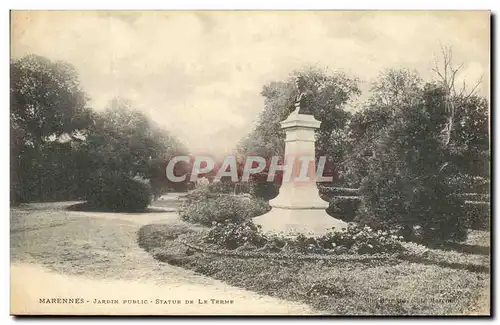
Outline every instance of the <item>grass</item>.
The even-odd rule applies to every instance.
[[[150,213],[139,214],[84,212],[69,211],[66,207],[72,203],[35,203],[11,208],[10,219],[10,253],[12,262],[23,262],[39,264],[57,272],[69,275],[82,275],[98,278],[106,278],[135,279],[144,273],[150,274],[154,270],[148,270],[151,266],[146,264],[151,258],[146,252],[137,246],[137,233],[142,224],[154,222],[159,219],[167,220],[174,219],[171,223],[179,223],[178,218],[175,214],[161,213],[156,214]],[[157,270],[153,272],[159,274]]]
[[[164,225],[149,225],[147,231],[162,239],[157,241],[147,241],[143,237],[142,245],[149,243],[147,250],[159,260],[178,266],[224,281],[229,284],[279,298],[307,303],[326,314],[353,315],[456,315],[467,313],[482,293],[478,288],[483,288],[489,279],[489,256],[475,255],[446,250],[414,247],[411,260],[374,261],[367,263],[348,261],[304,261],[277,259],[247,258],[202,254],[188,248],[181,243],[182,239],[199,240],[200,235],[190,230],[169,229]],[[488,242],[489,233],[474,231],[470,237],[476,241],[467,243],[473,245],[484,244]],[[163,231],[169,234],[164,237],[158,234]]]
[[[66,209],[69,211],[90,212],[118,213],[137,214],[150,213],[154,213],[169,212],[176,211],[176,207],[171,204],[156,205],[153,207],[149,206],[144,209],[137,210],[131,211],[125,211],[108,208],[101,207],[97,207],[92,205],[87,202],[80,202],[68,206]]]
[[[108,220],[103,218],[93,219],[86,217],[74,218],[70,212],[49,210],[38,210],[28,211],[24,209],[12,209],[11,214],[11,260],[18,260],[39,263],[56,271],[68,274],[105,274],[112,269],[109,264],[118,261],[118,257],[126,254],[132,243],[127,242],[128,236],[134,237],[135,228],[133,224],[117,220]],[[127,236],[117,236],[118,232]]]
[[[139,246],[147,251],[155,248],[162,247],[164,243],[170,240],[173,240],[179,237],[179,235],[195,232],[195,227],[185,224],[151,224],[141,227],[138,233],[138,242]]]
[[[130,221],[143,218],[154,224],[154,214],[133,215],[66,211],[67,203],[39,203],[11,209],[11,260],[34,262],[65,274],[74,274],[103,278],[137,279],[150,277],[163,278],[170,276],[173,271],[151,265],[149,254],[137,247],[137,243],[157,259],[221,280],[232,285],[284,299],[305,302],[325,314],[357,315],[361,314],[408,315],[425,314],[429,315],[458,314],[487,314],[489,310],[489,256],[481,253],[488,250],[465,250],[459,247],[428,248],[413,245],[414,256],[423,258],[410,261],[374,262],[367,263],[353,262],[320,262],[242,258],[201,254],[189,249],[181,243],[182,239],[198,235],[200,228],[172,219],[169,225],[161,224],[141,225]],[[462,247],[488,247],[490,240],[488,231],[473,231]],[[168,214],[161,213],[162,219],[170,218]]]

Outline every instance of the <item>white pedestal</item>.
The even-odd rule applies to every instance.
[[[308,173],[309,179],[305,181],[298,177],[301,166],[299,161],[301,157],[315,157],[315,130],[319,127],[321,122],[317,120],[311,115],[298,114],[294,111],[285,121],[281,122],[281,127],[286,131],[285,159],[295,159],[294,168],[290,180],[283,182],[277,197],[269,202],[272,208],[267,214],[253,218],[254,223],[261,226],[264,233],[279,233],[286,235],[301,233],[314,236],[320,236],[332,230],[332,228],[338,229],[348,226],[345,222],[328,215],[325,210],[330,204],[320,198],[316,184],[316,167],[313,159],[309,164]]]

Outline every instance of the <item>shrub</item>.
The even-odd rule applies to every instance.
[[[228,249],[233,249],[245,245],[253,245],[259,247],[266,243],[266,239],[262,234],[259,227],[250,220],[239,223],[225,222],[221,223],[214,222],[214,226],[207,234],[204,238],[204,241],[208,243],[213,243]]]
[[[212,193],[227,194],[234,194],[249,193],[249,187],[247,182],[243,182],[237,183],[225,181],[219,181],[217,182],[213,182],[207,185],[207,189]]]
[[[407,107],[403,107],[396,115],[394,123],[382,131],[374,146],[374,154],[368,166],[368,173],[361,185],[360,192],[363,196],[363,202],[357,221],[377,229],[400,227],[404,236],[409,239],[417,235],[424,241],[464,240],[466,234],[466,220],[463,200],[456,197],[456,189],[449,185],[448,181],[453,173],[447,149],[443,144],[441,136],[442,122],[446,121],[445,110],[442,103],[443,93],[441,89],[428,86],[420,98]],[[417,227],[420,229],[419,233],[414,232]]]
[[[256,180],[254,180],[249,183],[249,191],[254,197],[263,199],[264,200],[270,200],[274,198],[278,195],[279,191],[280,185],[271,182]]]
[[[465,193],[475,192],[482,193],[489,193],[491,184],[489,179],[484,177],[467,175],[465,174],[457,174],[447,179],[447,183],[451,186],[457,189],[457,191]]]
[[[349,224],[345,230],[333,232],[327,234],[317,239],[318,245],[323,248],[328,249],[334,249],[337,247],[343,247],[353,253],[364,254],[369,254],[393,252],[398,252],[403,250],[401,243],[403,237],[397,235],[397,230],[387,231],[378,230],[376,231],[367,226],[361,226],[353,224]]]
[[[207,226],[211,226],[215,222],[223,222],[227,220],[238,223],[265,213],[270,210],[268,203],[261,199],[252,198],[247,195],[216,194],[211,192],[208,188],[202,187],[191,192],[187,195],[187,199],[181,206],[179,210],[180,215],[183,220],[193,223]]]
[[[213,182],[206,185],[207,190],[211,192],[212,193],[226,194],[230,194],[234,192],[234,183],[230,182],[225,182],[220,181],[216,182]]]
[[[361,197],[351,196],[338,196],[331,199],[329,208],[325,211],[330,215],[346,222],[351,222],[355,220],[356,215],[361,203]]]
[[[490,204],[480,203],[477,202],[473,203],[472,202],[465,205],[466,209],[467,220],[467,224],[468,228],[478,230],[490,230],[491,208]]]
[[[356,254],[366,254],[389,253],[399,252],[403,250],[401,243],[402,237],[397,235],[395,230],[391,231],[376,231],[367,226],[361,227],[350,223],[347,228],[340,231],[330,232],[323,236],[315,238],[306,236],[302,234],[290,238],[286,237],[280,237],[276,235],[269,236],[262,233],[260,227],[255,225],[250,219],[246,221],[238,224],[230,222],[218,223],[214,223],[214,226],[206,235],[203,240],[208,243],[213,243],[227,249],[236,249],[244,245],[254,248],[262,247],[261,250],[273,252],[286,251],[301,253],[328,254],[343,254],[347,253]]]
[[[199,186],[193,190],[189,191],[185,197],[185,204],[188,205],[193,204],[197,202],[206,200],[211,198],[215,198],[219,196],[219,194],[218,193],[214,193],[210,190],[208,186]]]
[[[337,196],[359,196],[359,189],[357,188],[336,187],[332,187],[319,185],[318,187],[320,194],[332,199]]]
[[[467,219],[464,199],[459,198],[440,178],[425,180],[416,184],[406,179],[402,179],[395,175],[393,177],[389,176],[382,178],[376,176],[363,185],[363,192],[365,196],[355,220],[361,224],[368,225],[376,229],[399,229],[401,234],[408,240],[414,240],[428,242],[437,242],[450,240],[457,241],[462,241],[466,237]],[[373,181],[377,183],[368,183]]]
[[[99,176],[91,180],[86,196],[87,201],[91,206],[108,210],[133,212],[143,210],[151,203],[152,195],[150,185],[137,179],[133,179],[123,174],[109,174]]]

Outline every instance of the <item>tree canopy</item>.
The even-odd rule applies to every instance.
[[[129,177],[141,176],[147,178],[152,177],[154,166],[154,161],[178,154],[186,154],[187,150],[178,139],[157,125],[142,113],[132,108],[132,104],[126,100],[114,99],[103,112],[97,112],[87,106],[88,98],[81,85],[75,68],[66,62],[54,62],[40,56],[28,55],[11,62],[11,83],[10,87],[11,105],[10,121],[11,127],[11,202],[23,201],[77,198],[82,196],[89,180],[100,175],[112,173]]]
[[[43,57],[34,55],[29,55],[12,61],[10,65],[10,73],[11,125],[22,138],[24,143],[38,144],[51,136],[59,136],[65,133],[72,134],[75,130],[86,129],[90,124],[90,110],[87,106],[88,97],[81,87],[76,70],[72,65],[62,61],[53,62]]]
[[[285,81],[275,81],[263,86],[261,94],[265,99],[265,106],[260,115],[255,129],[239,143],[239,153],[243,155],[257,155],[268,158],[275,155],[282,156],[284,152],[284,134],[280,127],[280,122],[286,118],[291,111],[297,92],[295,85],[296,76],[302,76],[306,83],[306,88],[311,91],[315,118],[323,122],[317,133],[316,150],[316,156],[326,155],[331,159],[329,163],[340,161],[348,149],[345,145],[345,129],[351,113],[347,110],[347,106],[353,98],[360,94],[357,79],[340,72],[329,73],[324,70],[309,68],[302,71],[295,71]]]

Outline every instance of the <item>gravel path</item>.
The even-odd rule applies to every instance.
[[[152,223],[179,223],[176,213],[158,213],[134,214],[73,212],[64,209],[69,203],[39,203],[11,209],[11,314],[85,314],[168,315],[173,314],[206,315],[235,314],[258,315],[287,315],[316,314],[309,306],[253,293],[195,273],[157,261],[139,247],[136,242],[137,231],[142,225]],[[40,303],[40,298],[82,298],[83,304],[48,303]],[[136,303],[123,303],[133,299]],[[102,300],[112,300],[104,304]]]

